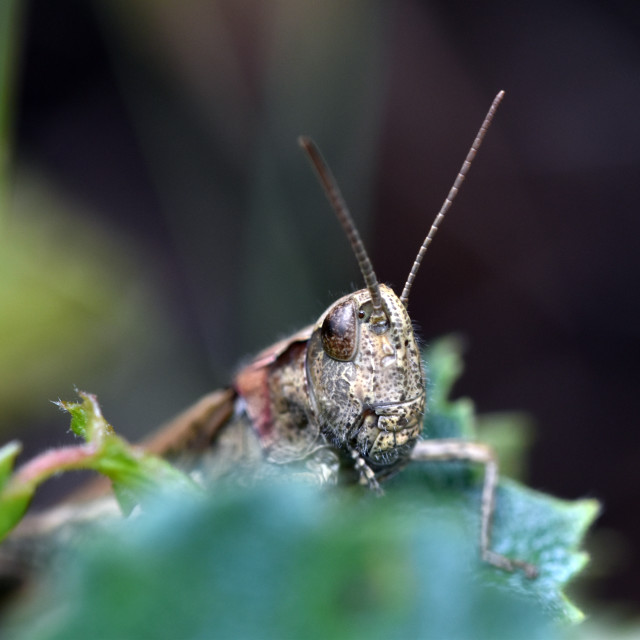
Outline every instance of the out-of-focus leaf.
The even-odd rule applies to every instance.
[[[15,460],[21,449],[21,445],[17,441],[12,441],[3,446],[0,450],[0,540],[17,524],[24,514],[31,498],[31,492],[27,489],[14,493],[9,499],[3,499],[2,496],[5,488],[10,479]]]
[[[128,523],[84,548],[79,555],[66,559],[63,575],[56,574],[56,586],[21,615],[21,630],[13,629],[14,637],[32,640],[77,637],[135,638],[405,638],[550,639],[557,637],[545,612],[530,601],[477,580],[474,545],[469,543],[463,517],[445,510],[434,524],[431,513],[413,509],[413,497],[400,491],[384,500],[367,500],[345,493],[338,496],[310,487],[285,484],[230,493],[223,491],[197,507],[172,504],[144,519]]]
[[[587,562],[587,555],[579,549],[585,532],[598,514],[599,506],[596,500],[564,501],[529,489],[503,478],[498,489],[493,530],[493,549],[502,554],[534,564],[539,570],[538,578],[530,581],[518,572],[511,574],[486,566],[483,571],[493,583],[536,599],[543,608],[559,618],[574,622],[581,620],[583,615],[564,595],[565,586]],[[454,337],[437,341],[425,354],[432,380],[428,388],[428,411],[425,417],[424,438],[454,438],[476,439],[476,417],[470,399],[449,400],[450,389],[462,371],[461,345]],[[391,483],[404,486],[413,485],[416,489],[439,496],[446,495],[450,507],[465,514],[472,534],[477,538],[480,530],[481,476],[473,472],[468,464],[456,462],[413,463]],[[420,499],[427,509],[430,498],[424,494]]]
[[[21,450],[21,445],[16,441],[12,441],[0,448],[0,490],[2,490],[6,484],[12,471],[15,459]]]
[[[532,418],[526,414],[515,412],[502,412],[478,415],[476,421],[477,432],[480,439],[491,446],[497,454],[500,462],[501,473],[520,480],[526,480],[527,470],[527,452],[533,441],[533,435],[535,430]]]
[[[499,553],[534,564],[539,570],[539,576],[531,581],[520,572],[509,573],[481,563],[479,559],[479,539],[481,494],[476,482],[469,482],[469,473],[463,476],[457,469],[433,474],[432,467],[441,463],[422,463],[404,471],[404,475],[392,481],[395,489],[413,487],[416,492],[416,509],[423,510],[433,518],[439,518],[442,513],[455,512],[463,515],[467,525],[467,534],[475,547],[479,571],[483,579],[508,591],[519,593],[527,598],[538,602],[541,608],[557,619],[573,623],[581,621],[584,615],[566,597],[564,591],[568,583],[586,564],[588,557],[580,548],[586,531],[597,515],[600,507],[595,500],[564,501],[526,488],[514,481],[502,479],[497,493],[494,519],[492,548]]]

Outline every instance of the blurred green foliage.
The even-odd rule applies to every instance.
[[[309,487],[283,485],[250,489],[239,494],[222,492],[200,507],[173,504],[104,535],[72,555],[64,554],[65,568],[54,575],[35,601],[20,617],[19,631],[14,626],[11,637],[33,640],[61,638],[411,638],[509,638],[550,640],[558,635],[547,615],[533,601],[480,580],[472,559],[476,551],[467,534],[464,519],[449,510],[415,510],[415,498],[401,493],[388,500],[366,500],[354,495],[333,496]]]
[[[503,480],[498,493],[493,545],[497,551],[536,563],[541,575],[532,581],[519,572],[510,574],[484,564],[479,558],[479,480],[466,465],[451,463],[412,464],[386,485],[386,496],[378,499],[360,487],[326,490],[301,486],[283,476],[277,482],[242,489],[225,485],[212,486],[209,500],[189,501],[165,498],[137,516],[62,549],[48,581],[42,584],[37,597],[14,617],[11,628],[17,638],[136,637],[317,637],[552,638],[560,635],[559,623],[580,621],[582,615],[562,594],[567,583],[584,565],[587,557],[579,548],[583,535],[599,509],[594,501],[565,502],[528,490],[512,481]],[[469,400],[448,401],[448,392],[462,366],[456,341],[446,340],[435,343],[427,355],[431,376],[425,433],[430,437],[474,435],[474,413]]]
[[[127,259],[123,244],[109,241],[107,234],[98,230],[93,222],[84,221],[79,211],[75,215],[69,202],[63,202],[39,180],[16,181],[11,214],[0,237],[0,333],[11,338],[3,340],[0,352],[0,415],[5,423],[12,418],[38,411],[32,399],[56,397],[60,391],[58,380],[67,380],[67,386],[80,372],[104,366],[124,347],[118,343],[126,337],[142,339],[142,331],[138,329],[146,301],[144,295],[135,296],[135,282],[131,282],[132,261]],[[46,402],[41,402],[40,413],[47,408]]]

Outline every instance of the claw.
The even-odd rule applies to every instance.
[[[538,575],[538,569],[533,565],[523,561],[509,558],[490,550],[485,550],[483,554],[483,560],[488,563],[498,568],[506,571],[513,572],[517,569],[521,569],[528,579],[535,579]]]

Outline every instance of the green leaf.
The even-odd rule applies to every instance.
[[[27,510],[33,496],[33,489],[26,487],[21,487],[20,489],[9,494],[3,494],[0,498],[0,540],[4,539],[9,532],[20,522]]]
[[[59,400],[55,404],[71,415],[71,428],[74,433],[79,436],[90,442],[98,442],[108,435],[114,435],[114,430],[106,421],[102,415],[101,409],[95,395],[79,391],[78,394],[82,399],[82,403],[77,403],[67,402]]]
[[[599,513],[599,503],[594,500],[564,501],[526,488],[503,477],[498,488],[493,528],[493,549],[502,554],[535,564],[539,571],[539,578],[529,581],[518,572],[510,574],[487,565],[482,567],[482,573],[494,584],[537,601],[544,610],[563,620],[578,623],[584,616],[566,597],[564,591],[568,583],[587,563],[587,555],[579,549],[585,532]],[[476,440],[476,418],[471,401],[467,399],[449,400],[449,393],[462,370],[461,342],[454,338],[445,338],[435,343],[425,354],[431,381],[428,387],[428,411],[425,417],[424,438],[458,437]],[[430,490],[431,495],[419,498],[426,508],[450,508],[465,513],[470,531],[480,532],[480,473],[473,473],[468,464],[456,462],[426,462],[413,464],[392,481],[394,486],[411,487],[418,491]],[[502,414],[493,417],[503,431],[509,426]],[[491,431],[493,425],[486,418],[483,429]],[[513,441],[512,448],[520,455],[518,443]]]
[[[157,494],[166,492],[177,491],[186,496],[197,497],[203,492],[187,474],[174,467],[167,461],[133,447],[117,436],[113,435],[106,438],[101,455],[92,467],[112,480],[114,493],[124,513],[128,513],[138,504],[145,504],[157,498]]]
[[[559,636],[546,612],[518,594],[503,591],[477,578],[473,546],[468,543],[464,519],[452,510],[433,522],[432,514],[411,508],[416,505],[407,493],[383,500],[363,500],[357,493],[325,491],[291,483],[253,488],[240,492],[222,491],[197,505],[169,504],[136,521],[126,522],[117,531],[95,538],[78,553],[61,559],[63,567],[40,597],[13,619],[12,638],[35,640],[90,637],[117,638],[364,638],[531,639],[549,640]]]
[[[500,461],[501,472],[510,477],[522,480],[526,478],[528,466],[527,452],[533,442],[535,429],[534,422],[530,416],[517,412],[501,412],[499,413],[484,414],[476,416],[476,430],[481,441],[490,445],[497,454]]]
[[[0,490],[2,490],[6,484],[10,476],[17,456],[20,452],[22,448],[21,444],[16,441],[12,441],[0,448]]]
[[[5,495],[4,488],[8,483],[12,472],[16,457],[20,453],[22,446],[16,441],[12,441],[3,446],[0,450],[0,540],[18,523],[23,516],[27,508],[32,497],[33,492],[29,487],[23,490],[9,495]]]
[[[580,548],[585,533],[599,513],[599,503],[594,500],[565,501],[528,489],[513,481],[502,480],[497,497],[498,506],[494,523],[494,550],[512,557],[523,558],[539,567],[539,576],[534,580],[523,579],[521,575],[502,572],[485,566],[485,572],[492,583],[537,600],[543,610],[548,611],[557,619],[573,623],[581,621],[585,616],[564,594],[565,587],[587,563],[589,557]]]
[[[451,403],[448,399],[454,384],[464,369],[461,355],[462,345],[461,341],[455,336],[450,336],[434,342],[425,352],[427,375],[427,408],[423,433],[426,438],[445,438],[460,437],[473,438],[475,434],[473,403],[468,399],[461,399]]]

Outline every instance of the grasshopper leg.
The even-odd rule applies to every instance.
[[[491,550],[491,536],[492,522],[495,505],[495,497],[498,478],[498,464],[493,450],[485,444],[456,439],[420,440],[412,451],[411,459],[415,461],[443,461],[452,460],[467,461],[484,465],[485,470],[481,504],[481,516],[480,549],[483,560],[494,566],[507,571],[522,570],[526,576],[531,579],[536,577],[538,573],[537,568],[533,565],[523,561],[509,558]]]
[[[354,467],[359,474],[360,484],[365,485],[377,495],[379,496],[383,495],[383,491],[372,469],[367,464],[364,459],[356,450],[353,449],[349,451],[354,462]]]

